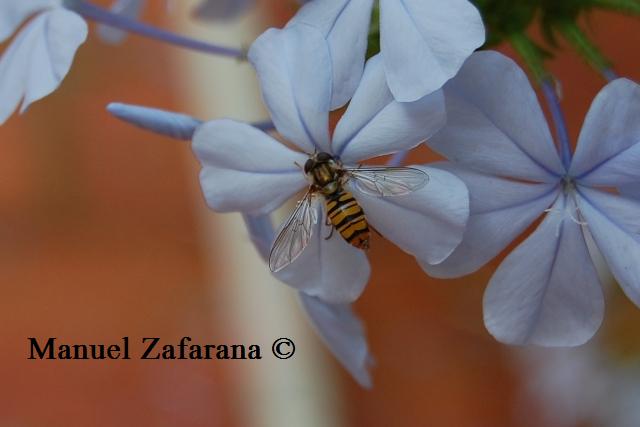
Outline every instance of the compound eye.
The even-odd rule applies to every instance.
[[[327,162],[333,159],[333,158],[330,154],[323,152],[321,152],[317,154],[316,158],[318,162]]]
[[[313,167],[315,162],[311,159],[307,160],[304,166],[304,170],[305,174],[308,174],[311,170]]]

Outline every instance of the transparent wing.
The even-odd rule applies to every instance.
[[[295,209],[285,223],[274,243],[271,250],[269,260],[269,266],[272,272],[277,272],[293,262],[302,252],[309,242],[313,232],[313,227],[317,222],[317,215],[312,206],[312,199],[313,193],[309,190],[298,203]]]
[[[355,187],[360,191],[366,194],[382,197],[405,195],[423,188],[429,181],[429,177],[427,173],[417,168],[403,167],[372,167],[368,166],[360,168],[347,168],[347,174],[349,178],[353,180]]]

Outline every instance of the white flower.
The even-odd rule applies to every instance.
[[[373,357],[369,351],[363,323],[354,313],[350,305],[346,304],[329,304],[319,299],[300,293],[299,295],[301,304],[314,328],[331,352],[359,384],[365,388],[371,388],[372,384],[369,369],[373,362]]]
[[[380,33],[381,53],[388,85],[395,98],[402,102],[415,101],[440,88],[448,80],[454,76],[470,54],[484,43],[485,31],[479,11],[468,0],[380,0]],[[300,10],[290,23],[305,23],[318,27],[329,43],[334,68],[333,73],[334,92],[331,104],[333,108],[344,105],[351,97],[359,82],[363,69],[374,0],[311,0]]]
[[[369,351],[362,322],[356,316],[348,304],[331,304],[299,292],[300,302],[314,328],[330,350],[361,386],[371,388],[371,379],[368,371],[372,358]],[[170,137],[186,140],[190,140],[202,122],[190,116],[146,107],[121,104],[111,104],[108,108],[110,112],[123,120],[140,127]],[[256,248],[265,261],[268,261],[271,243],[274,239],[274,231],[269,215],[257,215],[245,214],[244,218],[250,236]]]
[[[269,30],[254,43],[248,57],[257,69],[264,99],[278,132],[301,151],[292,150],[266,134],[248,125],[229,120],[216,120],[199,126],[193,140],[194,151],[202,164],[201,185],[209,206],[219,212],[265,213],[272,210],[309,185],[301,168],[314,152],[326,152],[338,157],[346,165],[356,166],[363,160],[415,147],[441,127],[445,119],[441,93],[437,92],[414,103],[406,104],[396,102],[387,87],[381,57],[375,57],[368,62],[361,82],[346,112],[338,124],[332,138],[329,134],[328,115],[332,91],[330,51],[322,34],[314,28],[303,25],[293,25],[284,30]],[[365,194],[354,185],[347,186],[364,210],[370,224],[386,237],[411,254],[435,264],[443,261],[460,242],[468,214],[468,196],[465,186],[452,174],[437,169],[423,168],[430,176],[430,184],[406,196],[390,197],[375,197]],[[296,260],[278,274],[283,281],[310,295],[333,303],[351,301],[360,295],[369,277],[369,265],[364,252],[350,245],[338,235],[325,239],[331,229],[324,225],[324,207],[320,197],[315,197],[312,209],[319,218],[308,246]]]
[[[22,101],[20,112],[24,112],[30,104],[46,96],[56,89],[69,71],[76,51],[87,37],[87,24],[78,14],[64,8],[62,0],[3,0],[0,4],[0,42],[7,40],[25,20],[35,13],[35,17],[22,28],[0,59],[0,124],[4,123]]]
[[[617,193],[614,188],[634,186],[640,181],[640,87],[629,80],[619,79],[606,86],[595,99],[585,121],[573,159],[565,167],[559,156],[535,94],[522,70],[511,60],[495,52],[481,52],[472,55],[455,78],[444,87],[448,122],[441,132],[430,140],[430,145],[452,162],[441,167],[457,174],[469,187],[471,198],[471,214],[463,242],[445,262],[435,266],[423,263],[424,270],[437,277],[456,277],[473,272],[497,255],[542,214],[546,215],[537,229],[504,260],[492,278],[484,295],[484,317],[487,328],[499,340],[507,343],[558,346],[581,345],[593,336],[603,320],[604,302],[598,277],[585,242],[585,233],[590,233],[615,277],[627,295],[636,305],[640,305],[640,202]]]

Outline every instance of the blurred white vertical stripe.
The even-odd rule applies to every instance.
[[[294,291],[274,280],[250,242],[240,214],[216,214],[205,210],[203,197],[199,194],[195,198],[202,208],[201,227],[206,236],[208,257],[216,260],[215,264],[227,266],[225,271],[210,271],[213,305],[217,312],[216,319],[224,318],[224,325],[218,328],[225,331],[226,337],[211,337],[220,340],[225,339],[231,343],[262,344],[263,358],[260,362],[245,361],[230,366],[233,371],[232,383],[238,387],[231,391],[234,401],[234,413],[241,418],[242,425],[249,427],[319,427],[344,425],[340,392],[328,355],[315,338],[302,313]],[[184,105],[188,106],[188,112],[205,119],[227,117],[250,121],[259,121],[269,118],[263,107],[255,74],[250,64],[175,50],[180,65],[177,86],[182,89]],[[195,23],[189,19],[195,1],[187,1],[176,4],[171,13],[181,32],[199,38],[231,46],[248,45],[259,33],[264,24],[260,24],[258,11],[238,22],[227,24],[211,24]],[[296,354],[291,360],[279,360],[271,355],[271,342],[280,337],[289,337],[296,342]]]

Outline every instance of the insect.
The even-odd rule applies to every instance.
[[[320,152],[313,155],[305,164],[303,170],[311,185],[283,226],[272,247],[268,264],[273,272],[277,272],[291,263],[300,255],[311,239],[314,226],[318,221],[317,214],[312,205],[313,198],[318,195],[323,195],[326,209],[325,225],[332,226],[331,234],[325,238],[330,238],[335,229],[346,242],[357,248],[364,250],[369,249],[370,229],[364,211],[351,193],[344,188],[347,181],[352,181],[356,189],[366,194],[381,197],[406,195],[423,187],[429,182],[429,176],[420,169],[405,167],[365,167],[351,168],[343,166],[339,159],[326,152]]]

